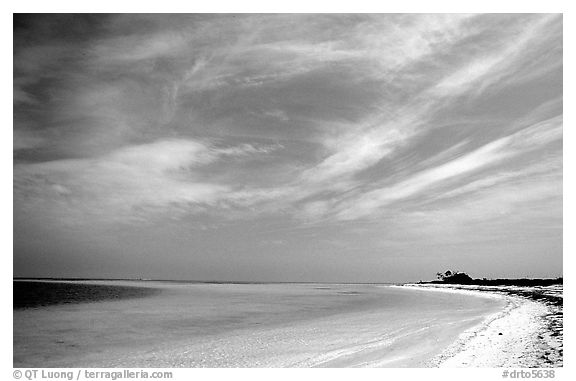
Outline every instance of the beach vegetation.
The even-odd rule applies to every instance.
[[[444,283],[457,284],[468,284],[473,282],[473,279],[467,274],[463,272],[447,270],[443,273],[439,271],[436,275],[438,280]]]

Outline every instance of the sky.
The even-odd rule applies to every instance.
[[[553,277],[562,276],[562,100],[562,16],[554,14],[184,14],[63,15],[14,15],[13,97],[14,275],[24,277],[136,278],[237,281],[401,282],[433,279],[437,271],[460,270],[476,277]]]

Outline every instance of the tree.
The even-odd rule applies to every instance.
[[[449,270],[445,271],[447,272],[441,273],[443,272],[438,272],[436,275],[438,279],[442,281],[452,276],[452,275],[457,272],[453,272]]]
[[[445,283],[456,284],[470,284],[473,280],[469,275],[463,272],[447,270],[443,273],[439,272],[436,275],[439,280]]]

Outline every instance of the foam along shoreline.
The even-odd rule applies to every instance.
[[[507,302],[505,309],[489,316],[480,324],[463,332],[453,344],[429,362],[429,367],[563,367],[562,286],[534,287],[459,285],[425,284],[409,284],[400,287],[423,289],[435,292],[463,293],[490,298],[504,298]]]

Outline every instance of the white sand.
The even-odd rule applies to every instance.
[[[62,305],[14,311],[14,364],[19,367],[422,367],[452,344],[462,333],[507,306],[501,299],[442,293],[374,285],[268,284],[264,285],[148,283],[164,290],[161,294],[150,297],[93,303]]]
[[[539,367],[562,366],[561,337],[554,336],[547,322],[547,316],[551,314],[551,308],[545,304],[519,297],[493,292],[494,288],[471,286],[418,285],[409,287],[423,288],[432,291],[459,293],[474,293],[480,296],[505,299],[508,303],[504,310],[487,317],[481,324],[468,330],[461,334],[457,341],[440,354],[430,361],[429,366],[446,367]],[[506,288],[500,287],[501,291]],[[489,288],[492,292],[485,290]]]
[[[151,297],[92,303],[62,305],[14,311],[14,365],[21,367],[336,367],[531,367],[562,366],[562,313],[557,315],[556,336],[550,323],[551,306],[504,293],[508,288],[468,286],[421,285],[405,286],[293,284],[244,285],[236,284],[182,284],[176,283],[108,281],[95,283],[124,285],[129,284],[163,289],[162,293]],[[562,288],[543,290],[551,295],[561,296]]]

